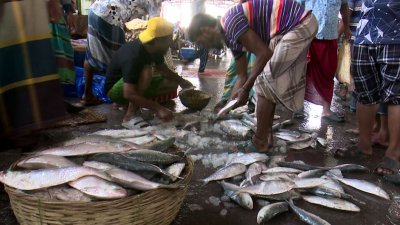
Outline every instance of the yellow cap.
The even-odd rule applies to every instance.
[[[173,24],[164,19],[160,17],[154,17],[149,20],[147,26],[146,30],[145,30],[139,34],[139,38],[142,43],[146,43],[151,41],[155,38],[171,35],[173,34]]]

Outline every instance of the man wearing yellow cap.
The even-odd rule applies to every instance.
[[[129,102],[128,110],[123,119],[123,123],[132,123],[133,126],[140,127],[147,125],[142,118],[137,115],[138,108],[147,108],[155,111],[158,117],[163,120],[167,121],[173,118],[173,113],[168,109],[155,102],[150,100],[146,97],[154,96],[155,93],[161,94],[165,88],[175,85],[183,88],[187,88],[193,86],[190,82],[182,78],[176,73],[170,70],[164,63],[164,55],[172,44],[173,25],[164,19],[159,17],[154,17],[148,21],[147,29],[139,35],[139,39],[126,43],[114,54],[107,71],[105,87],[109,97],[115,102],[119,104],[124,104]],[[163,76],[159,79],[152,79],[153,65]]]

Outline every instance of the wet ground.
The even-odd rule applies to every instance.
[[[198,160],[195,165],[195,170],[188,194],[177,217],[172,224],[177,225],[245,225],[256,224],[257,211],[262,207],[255,202],[253,210],[249,211],[230,203],[221,202],[218,206],[214,198],[220,198],[223,194],[221,187],[215,182],[204,186],[198,180],[206,177],[217,169],[210,167],[206,167]],[[378,164],[384,153],[384,149],[374,149],[374,155],[372,159],[338,160],[332,156],[331,150],[351,145],[350,139],[356,135],[347,134],[345,130],[356,127],[355,114],[348,112],[346,104],[335,98],[333,105],[334,110],[344,113],[346,117],[346,123],[340,124],[321,121],[320,114],[323,108],[311,104],[305,103],[305,112],[309,115],[304,119],[295,119],[295,123],[287,128],[294,129],[301,127],[317,131],[319,136],[327,139],[329,145],[325,148],[320,146],[316,149],[289,151],[286,157],[286,161],[301,160],[309,164],[323,166],[332,166],[344,163],[357,163],[372,169]],[[349,213],[328,209],[301,201],[295,202],[298,206],[319,216],[332,224],[360,224],[365,225],[400,224],[400,199],[400,188],[385,181],[380,177],[372,173],[364,174],[351,173],[343,175],[348,178],[358,178],[367,180],[380,186],[387,191],[393,200],[387,201],[346,187],[347,192],[366,203],[365,205],[356,203],[362,210],[358,213]],[[101,129],[116,129],[121,128],[120,123],[124,112],[112,109],[111,105],[104,104],[93,109],[108,116],[108,122],[74,127],[66,127],[58,129],[42,131],[40,146],[45,146],[63,140]],[[199,77],[190,75],[189,71],[195,71],[198,65],[183,66],[184,74],[200,89],[212,93],[213,97],[207,108],[210,109],[216,104],[222,93],[224,78],[220,76],[210,76],[206,74],[217,70],[221,72],[227,67],[228,59],[221,60],[210,60],[205,74]],[[17,224],[8,201],[7,195],[0,188],[0,225],[12,225]],[[21,157],[24,153],[17,149],[12,149],[0,152],[0,170],[6,169],[16,160]],[[267,223],[270,224],[286,224],[291,225],[304,224],[290,212],[279,215]],[[232,149],[217,150],[211,149],[201,151],[194,149],[191,154],[202,154],[232,152]],[[186,110],[178,100],[166,104],[177,111]],[[290,118],[290,114],[278,107],[276,114],[280,115],[282,120]]]

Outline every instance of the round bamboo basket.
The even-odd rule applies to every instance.
[[[191,179],[193,171],[193,162],[188,156],[186,159],[186,166],[181,176],[185,178],[176,182],[178,184],[185,184],[184,188],[172,189],[159,189],[150,191],[120,199],[108,201],[99,201],[82,203],[80,202],[48,201],[42,200],[36,197],[10,187],[5,186],[5,189],[9,196],[12,209],[18,221],[22,225],[93,225],[156,225],[166,225],[171,223],[174,219],[179,211],[187,191],[188,185]]]

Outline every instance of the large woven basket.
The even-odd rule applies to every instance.
[[[193,90],[189,90],[181,91],[178,95],[183,105],[189,108],[190,109],[197,110],[201,110],[207,106],[211,98],[212,97],[208,94],[202,91],[198,90],[195,90],[191,89]]]
[[[46,201],[22,192],[10,187],[5,186],[5,190],[9,195],[11,206],[18,221],[21,225],[46,225],[50,224],[65,225],[126,225],[130,224],[137,225],[166,225],[171,223],[174,219],[179,211],[187,191],[188,185],[191,179],[193,171],[193,161],[187,156],[186,161],[187,165],[182,173],[183,179],[176,183],[186,184],[184,188],[172,189],[159,189],[145,192],[141,194],[135,195],[125,198],[109,201],[101,201],[85,203],[58,201]]]

